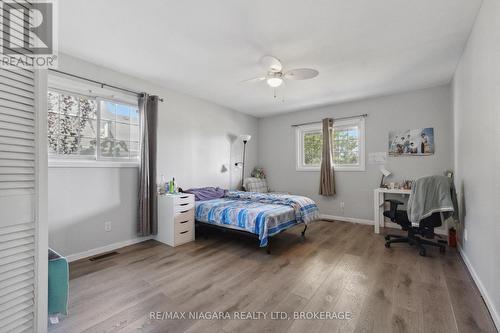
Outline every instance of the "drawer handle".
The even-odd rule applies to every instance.
[[[184,234],[190,232],[188,231],[182,231],[184,232],[180,232],[180,234]]]
[[[184,199],[185,199],[189,197],[190,196],[182,196],[179,198]]]
[[[180,211],[180,213],[186,213],[190,210],[183,210],[185,211]]]
[[[189,222],[189,220],[184,221],[180,222],[180,224],[183,224]]]
[[[190,204],[188,203],[182,203],[184,204],[180,204],[180,206],[185,206]]]

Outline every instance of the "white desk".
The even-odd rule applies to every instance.
[[[375,233],[380,234],[380,226],[385,226],[385,221],[383,213],[384,212],[384,208],[385,194],[393,194],[410,195],[411,190],[399,189],[394,189],[378,188],[374,190],[374,227]]]

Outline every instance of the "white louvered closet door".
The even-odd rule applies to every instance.
[[[22,69],[0,69],[0,215],[0,332],[21,332],[34,330],[35,304],[35,252],[36,248],[35,229],[35,116],[34,75],[33,71]]]
[[[35,74],[33,70],[17,68],[0,68],[0,332],[35,332],[36,276],[37,241],[36,214],[36,161]]]

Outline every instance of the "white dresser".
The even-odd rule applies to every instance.
[[[181,193],[175,194],[158,195],[158,231],[157,240],[173,247],[195,240],[195,231],[194,208],[195,204],[194,195],[190,194]]]

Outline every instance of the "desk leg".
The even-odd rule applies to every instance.
[[[381,233],[380,232],[380,226],[384,226],[384,218],[383,214],[384,206],[384,193],[376,193],[374,196],[374,232],[377,234]]]

